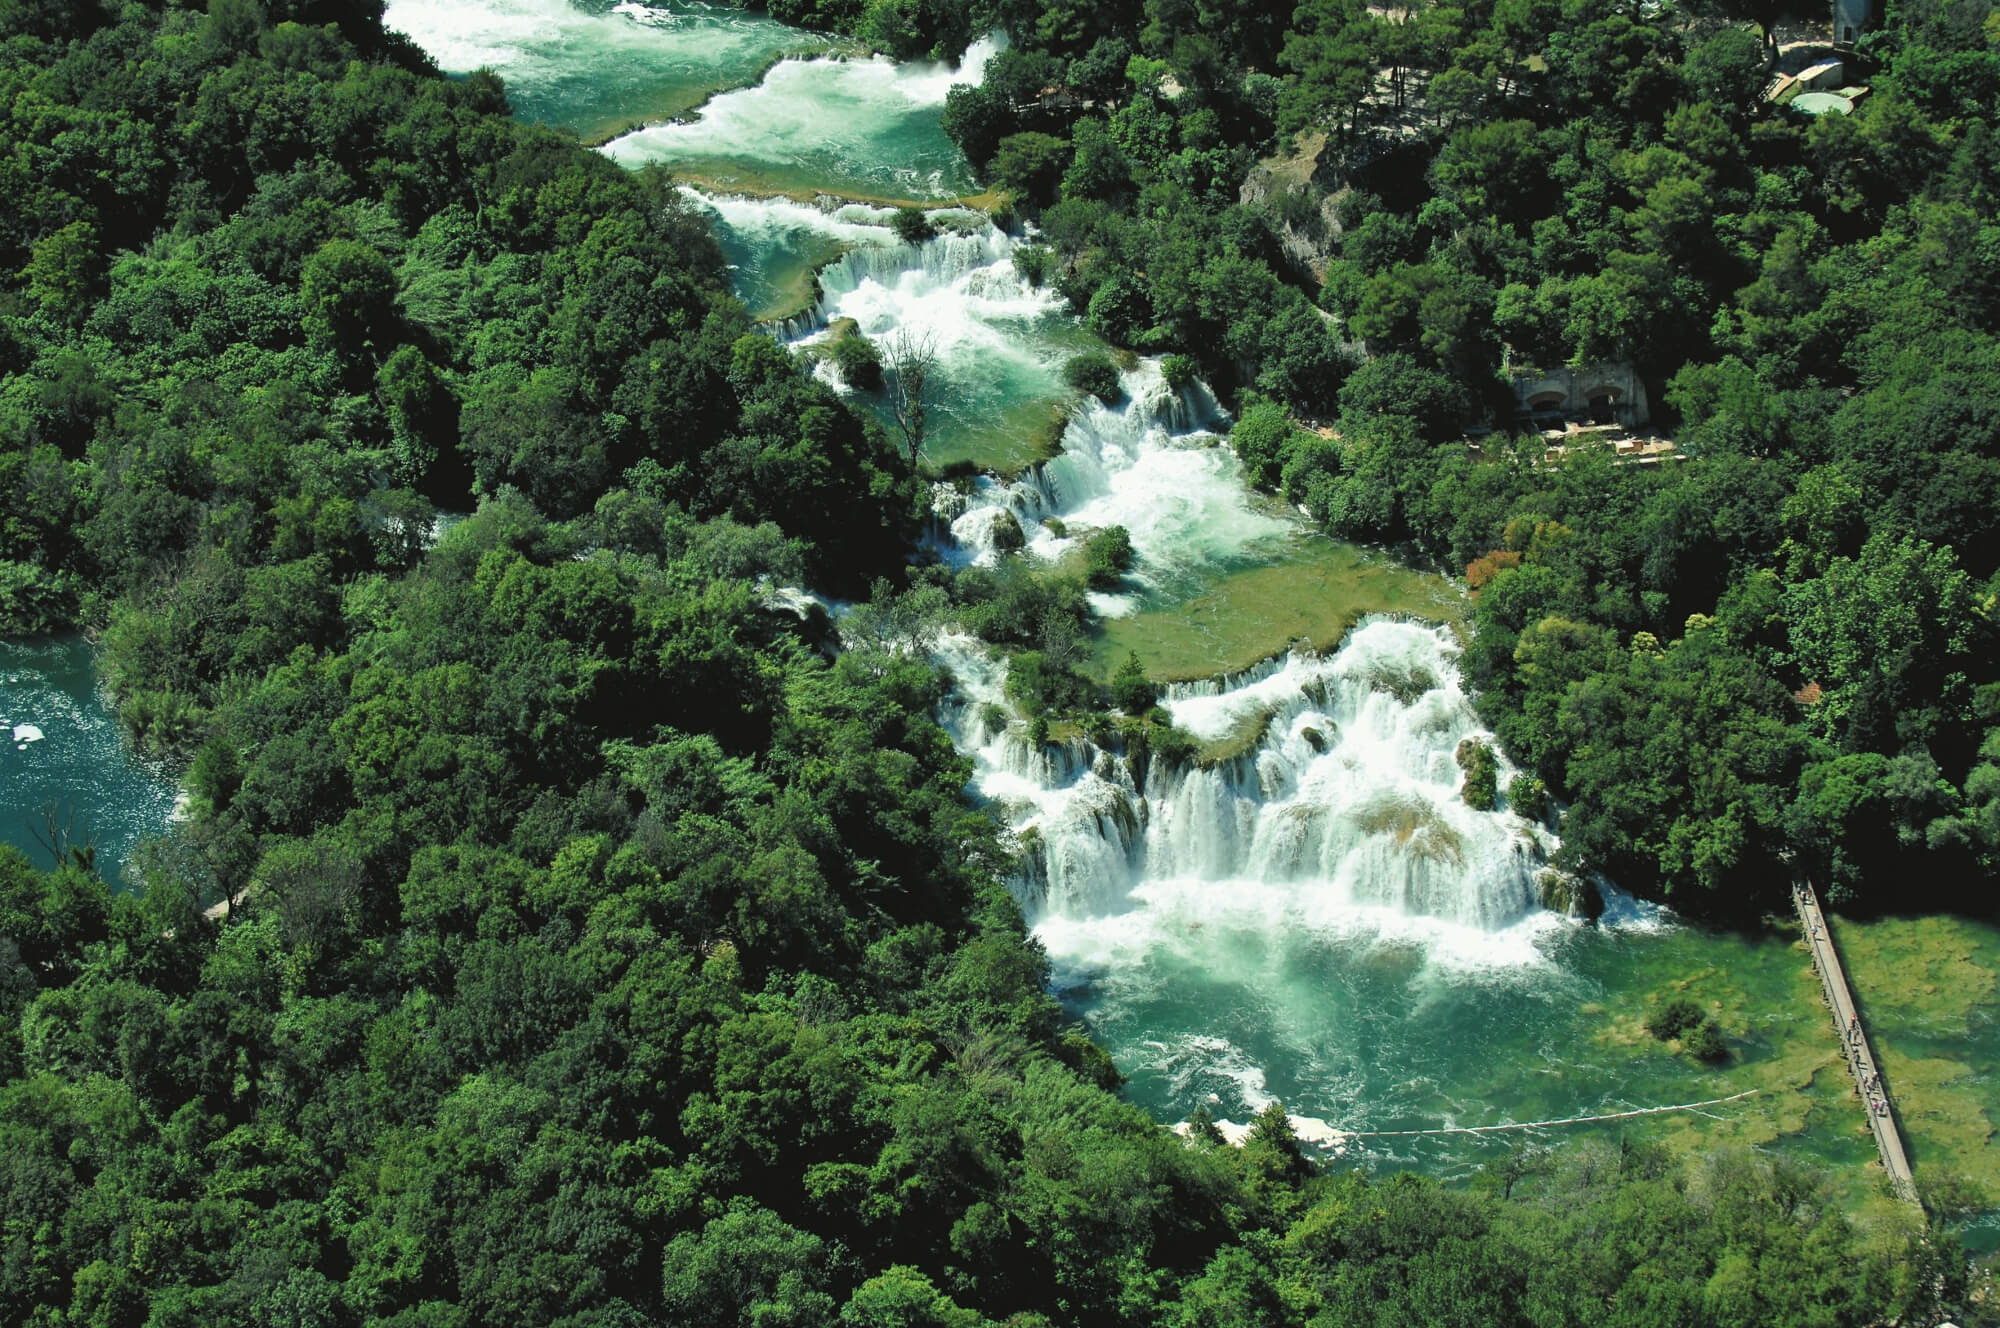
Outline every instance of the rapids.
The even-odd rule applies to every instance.
[[[1052,290],[1032,287],[1015,269],[1011,257],[1022,241],[1002,231],[977,212],[948,209],[931,214],[944,232],[916,247],[902,243],[888,227],[890,210],[859,204],[822,208],[788,201],[694,194],[710,209],[739,290],[755,310],[778,315],[772,329],[797,346],[823,341],[830,324],[845,319],[880,346],[899,331],[927,340],[937,349],[936,396],[925,452],[934,465],[1020,468],[1035,456],[1033,441],[1067,398],[1059,373],[1067,357],[1100,344],[1083,329]],[[881,401],[861,395],[856,403],[887,419]]]
[[[408,36],[448,73],[461,74],[488,67],[503,76],[512,108],[522,118],[572,130],[592,140],[628,129],[636,122],[684,115],[715,93],[752,83],[780,57],[826,50],[828,40],[729,5],[670,0],[655,5],[607,0],[389,0],[384,24]]]
[[[947,93],[954,83],[977,83],[998,42],[990,38],[974,44],[959,66],[925,63],[898,64],[884,57],[787,61],[774,65],[758,84],[715,96],[693,120],[643,127],[613,140],[604,148],[612,158],[632,167],[658,161],[718,188],[774,192],[819,192],[916,200],[948,198],[977,187],[965,161],[938,124]]]

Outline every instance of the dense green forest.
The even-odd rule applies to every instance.
[[[1273,1109],[1241,1149],[1172,1135],[1115,1095],[1116,1072],[1058,1008],[1009,894],[992,822],[963,801],[967,767],[931,716],[944,682],[895,638],[916,587],[830,656],[822,623],[770,605],[773,581],[851,592],[902,574],[918,489],[892,444],[747,322],[704,225],[669,185],[512,120],[496,79],[442,80],[364,4],[0,0],[0,630],[92,625],[135,741],[186,764],[192,815],[130,865],[140,890],[113,893],[83,844],[50,872],[0,850],[0,1322],[47,1325],[925,1324],[1846,1325],[1980,1315],[1949,1233],[1851,1222],[1817,1178],[1762,1156],[1683,1162],[1634,1146],[1509,1155],[1467,1188],[1321,1172]],[[1490,563],[1472,655],[1504,740],[1568,796],[1579,851],[1618,871],[1725,886],[1789,843],[1861,880],[1888,848],[1963,864],[1991,851],[1992,781],[1974,768],[1990,663],[1990,448],[1979,266],[1987,146],[1955,91],[1991,62],[1977,14],[1903,15],[1870,110],[1811,130],[1736,106],[1707,142],[1706,232],[1742,234],[1745,254],[1698,282],[1672,252],[1649,355],[1702,321],[1671,394],[1703,456],[1673,472],[1472,460],[1443,438],[1498,335],[1568,337],[1597,245],[1655,253],[1628,209],[1637,181],[1673,178],[1685,134],[1612,109],[1630,79],[1704,107],[1688,27],[1583,7],[1445,11],[1465,108],[1398,150],[1449,161],[1461,134],[1509,134],[1544,153],[1514,187],[1393,162],[1351,210],[1323,297],[1382,355],[1356,369],[1287,264],[1282,213],[1239,206],[1235,186],[1279,132],[1314,125],[1358,146],[1370,131],[1344,68],[1381,61],[1365,13],[1303,8],[1290,33],[1263,7],[1060,4],[984,13],[925,3],[812,14],[834,24],[908,16],[915,50],[1002,20],[1016,47],[951,116],[963,142],[1041,209],[1052,278],[1116,341],[1201,348],[1246,401],[1238,447],[1339,528]],[[950,588],[1000,636],[1047,613],[1029,582]],[[1069,82],[1097,109],[1049,110],[1005,91]],[[1411,314],[1368,332],[1362,311],[1426,282]],[[1469,291],[1458,340],[1438,341],[1442,289]],[[1331,446],[1290,418],[1339,416]]]

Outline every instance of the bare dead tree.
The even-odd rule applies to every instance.
[[[64,810],[56,802],[49,802],[42,810],[43,827],[38,831],[32,824],[28,827],[30,836],[51,856],[55,869],[72,864],[89,874],[96,875],[96,849],[94,844],[74,842],[74,809]]]
[[[281,940],[290,948],[311,947],[315,953],[324,952],[353,922],[360,900],[365,872],[360,859],[347,850],[295,842],[280,845],[265,854],[257,869],[255,885],[275,904]]]
[[[913,472],[921,459],[926,431],[928,407],[939,355],[937,337],[934,331],[900,328],[883,342],[884,362],[890,377],[888,400],[903,443],[907,463]]]

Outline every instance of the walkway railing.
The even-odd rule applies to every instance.
[[[1850,1069],[1860,1095],[1883,1165],[1898,1196],[1912,1203],[1918,1203],[1911,1167],[1896,1122],[1893,1104],[1871,1049],[1839,957],[1830,937],[1825,916],[1810,883],[1796,882],[1793,891],[1795,907]]]

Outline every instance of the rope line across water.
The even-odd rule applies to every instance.
[[[1410,1130],[1341,1132],[1350,1138],[1371,1138],[1425,1136],[1456,1134],[1475,1134],[1605,1121],[1694,1109],[1726,1103],[1755,1095],[1761,1090],[1751,1089],[1724,1097],[1683,1104],[1642,1108],[1613,1113],[1539,1121],[1467,1127],[1444,1127]]]

